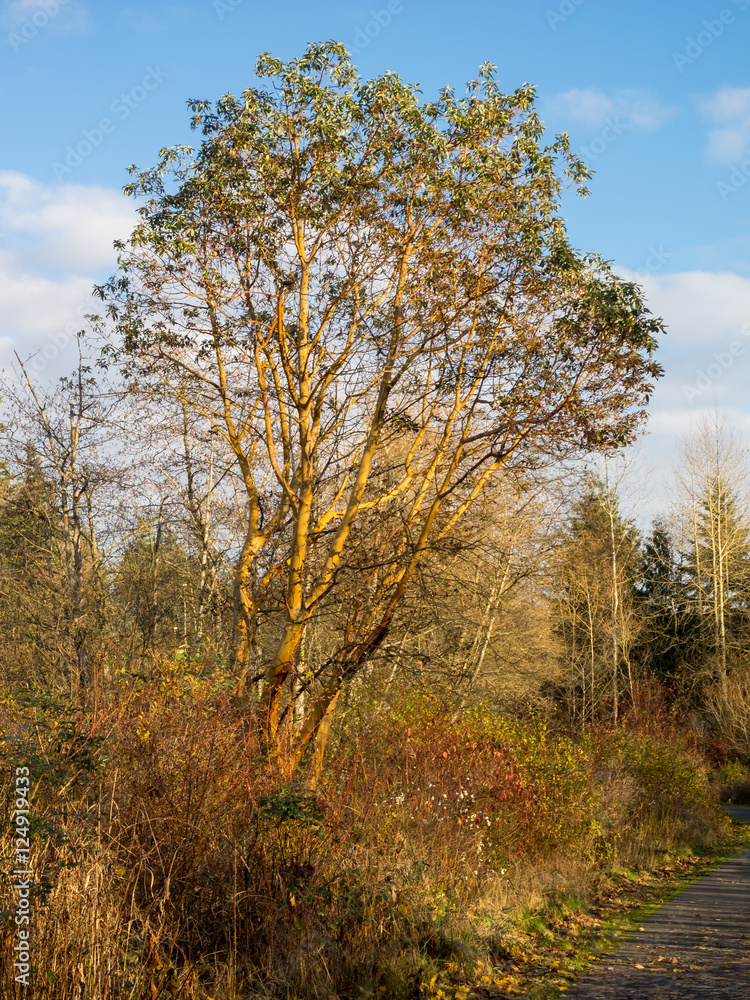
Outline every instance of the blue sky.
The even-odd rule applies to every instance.
[[[670,333],[659,355],[668,372],[657,392],[644,453],[655,465],[663,465],[677,438],[707,408],[717,403],[740,428],[750,426],[747,386],[750,362],[750,0],[669,0],[656,4],[638,0],[465,0],[461,4],[420,0],[262,4],[255,0],[188,0],[182,4],[145,3],[140,6],[89,0],[0,0],[0,87],[4,110],[3,146],[0,158],[0,364],[7,365],[15,348],[25,357],[35,352],[38,373],[59,375],[73,363],[75,318],[91,306],[90,285],[113,270],[112,239],[128,233],[133,207],[120,193],[129,163],[150,166],[162,146],[191,140],[185,101],[240,91],[253,82],[254,60],[261,50],[291,59],[310,41],[337,38],[350,49],[363,77],[393,70],[431,97],[445,84],[459,91],[483,61],[494,62],[505,90],[529,81],[538,88],[539,108],[551,131],[569,131],[574,147],[595,170],[589,199],[565,198],[564,210],[575,246],[602,254],[642,283],[653,311],[664,316]]]

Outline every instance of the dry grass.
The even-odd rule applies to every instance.
[[[286,755],[268,756],[255,726],[222,693],[168,679],[137,691],[122,689],[85,712],[69,710],[40,696],[21,705],[6,698],[3,749],[6,761],[29,765],[35,786],[33,963],[38,967],[27,990],[12,981],[14,893],[5,884],[2,995],[48,1000],[110,1000],[165,997],[222,1000],[238,997],[411,997],[435,995],[441,977],[492,969],[519,948],[519,919],[553,897],[587,897],[608,865],[647,862],[656,849],[712,838],[718,818],[702,762],[673,731],[649,732],[648,728],[590,731],[571,737],[540,718],[508,721],[477,712],[455,721],[438,706],[406,705],[399,714],[375,718],[368,730],[341,732],[330,751],[328,771],[314,790],[288,767]],[[11,857],[10,797],[6,798],[2,850]]]

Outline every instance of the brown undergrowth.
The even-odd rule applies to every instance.
[[[18,765],[29,767],[32,783],[31,986],[23,987],[13,979],[16,897],[7,877],[3,885],[2,996],[54,1000],[286,998],[461,997],[473,990],[520,992],[553,960],[540,949],[552,930],[593,921],[615,870],[652,865],[659,851],[715,841],[722,823],[700,756],[669,726],[598,727],[568,734],[541,715],[509,720],[479,709],[457,719],[441,704],[408,699],[398,711],[372,715],[368,726],[343,728],[329,750],[327,769],[315,787],[304,770],[292,772],[284,751],[269,754],[254,722],[219,688],[166,671],[159,680],[109,693],[85,709],[63,705],[39,692],[4,698],[2,750],[9,779]],[[10,782],[4,804],[2,845],[6,872],[12,869],[15,833]]]

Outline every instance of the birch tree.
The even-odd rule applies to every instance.
[[[582,494],[574,505],[570,522],[560,545],[558,569],[559,588],[557,614],[566,649],[568,681],[574,715],[593,719],[603,705],[609,708],[614,722],[618,721],[623,690],[632,695],[633,683],[631,652],[640,630],[636,599],[636,585],[640,563],[639,540],[634,524],[621,514],[618,494],[609,479],[590,478]]]
[[[677,516],[682,546],[685,553],[683,577],[686,604],[701,624],[706,664],[698,664],[698,673],[708,673],[724,692],[733,665],[743,657],[750,613],[750,501],[747,496],[750,483],[743,444],[721,415],[716,411],[703,419],[693,434],[683,442],[676,476],[679,493]]]

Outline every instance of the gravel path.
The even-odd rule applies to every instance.
[[[750,851],[747,851],[685,889],[644,921],[641,928],[631,934],[585,976],[577,980],[566,995],[575,1000],[750,1000]],[[726,811],[737,818],[750,822],[750,807],[734,807]]]

